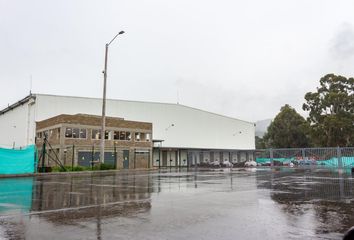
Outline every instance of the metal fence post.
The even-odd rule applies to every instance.
[[[93,170],[94,164],[94,145],[92,145],[91,160],[91,170]]]
[[[37,154],[37,149],[35,146],[34,151],[34,172],[37,172],[38,170]]]
[[[46,135],[44,138],[42,149],[42,159],[41,172],[44,172],[45,159],[46,153]]]
[[[134,170],[136,167],[136,147],[134,150]]]
[[[172,162],[171,155],[171,151],[169,151],[169,164],[170,170],[171,172],[171,169],[172,165],[171,167]]]
[[[72,150],[72,168],[71,168],[73,172],[74,162],[74,157],[75,145],[73,145]]]
[[[338,145],[337,150],[337,154],[338,164],[339,169],[340,168],[344,167],[342,166],[342,162],[341,149]]]
[[[178,151],[178,155],[179,163],[178,161],[179,167],[180,170],[181,166],[181,153],[179,149]]]
[[[306,156],[305,149],[303,148],[301,149],[302,155],[302,160],[305,160]]]
[[[152,156],[150,155],[152,155],[149,149],[148,152],[148,169],[152,168],[151,167]]]
[[[116,142],[114,142],[114,169],[117,169],[117,153],[116,146]]]
[[[197,155],[195,154],[193,154],[195,166],[194,167],[194,168],[195,173],[198,169],[197,160]]]
[[[273,153],[273,149],[271,147],[270,149],[270,155],[271,167],[275,166],[274,165]]]
[[[160,170],[161,167],[161,152],[160,148],[158,148],[159,153],[158,166]]]

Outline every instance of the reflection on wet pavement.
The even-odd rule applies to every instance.
[[[140,239],[313,239],[340,239],[345,231],[354,224],[354,196],[353,179],[350,174],[332,170],[285,169],[260,169],[256,171],[242,170],[229,172],[217,171],[189,172],[185,170],[169,170],[150,172],[132,172],[100,173],[84,175],[47,176],[30,178],[0,179],[0,239]]]

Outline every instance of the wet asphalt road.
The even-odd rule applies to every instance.
[[[217,171],[207,171],[191,172],[166,169],[153,172],[114,173],[79,175],[47,176],[10,179],[0,179],[0,239],[175,239],[341,239],[344,232],[354,224],[354,188],[352,174],[326,170],[280,169],[241,170],[229,172]]]

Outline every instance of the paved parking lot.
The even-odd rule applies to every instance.
[[[207,171],[165,170],[149,172],[116,172],[81,175],[43,176],[23,178],[0,179],[0,239],[167,239],[341,239],[343,233],[354,224],[354,196],[353,179],[351,173],[323,170],[285,169],[269,169],[226,171]]]

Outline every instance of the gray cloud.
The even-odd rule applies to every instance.
[[[42,0],[26,1],[0,1],[0,31],[2,35],[0,42],[0,81],[3,90],[0,96],[0,109],[29,93],[30,74],[33,78],[32,92],[93,97],[102,97],[102,70],[104,61],[104,45],[117,31],[126,30],[125,34],[110,46],[107,96],[111,98],[166,102],[176,102],[179,89],[179,103],[251,121],[273,117],[286,102],[300,110],[305,92],[314,91],[321,76],[331,72],[347,76],[353,76],[354,52],[353,42],[354,0],[335,0],[303,0],[291,1],[277,0],[221,1],[185,0],[174,1],[156,0],[139,0],[135,1],[113,0],[72,1],[64,0],[55,2]],[[344,21],[351,24],[342,25]]]
[[[199,82],[189,78],[181,78],[174,82],[179,91],[180,103],[182,104],[207,110],[237,118],[250,121],[255,121],[265,116],[273,117],[273,114],[263,115],[264,113],[269,111],[273,113],[277,113],[282,105],[286,103],[292,104],[292,101],[289,102],[289,93],[274,91],[270,92],[266,91],[262,92],[256,91],[246,84],[240,84],[236,87],[228,87],[215,82]]]
[[[331,43],[331,46],[330,51],[333,57],[340,60],[345,60],[354,56],[354,27],[353,25],[348,23],[344,23],[340,28],[340,29],[335,35]]]

